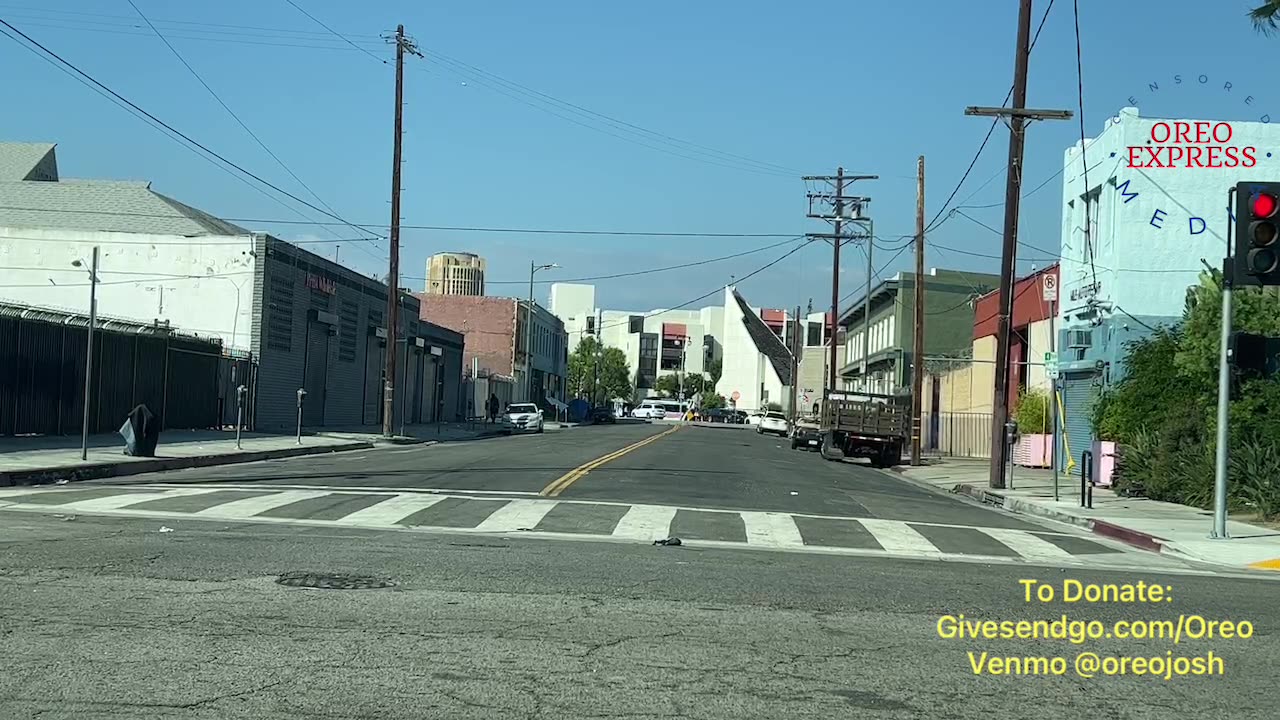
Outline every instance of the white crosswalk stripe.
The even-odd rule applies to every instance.
[[[670,536],[678,515],[682,543],[710,547],[757,547],[762,549],[873,555],[877,553],[938,559],[965,558],[1007,562],[1011,558],[990,555],[992,538],[1017,555],[1013,560],[1049,563],[1076,563],[1080,555],[1118,557],[1122,550],[1066,534],[869,518],[845,518],[772,512],[736,511],[578,500],[507,498],[494,510],[494,498],[446,492],[415,492],[361,488],[315,488],[252,486],[257,495],[207,504],[221,497],[201,501],[198,496],[230,490],[243,492],[251,488],[220,485],[180,486],[161,484],[104,490],[102,486],[13,488],[0,494],[0,511],[94,514],[158,518],[235,519],[253,522],[450,532],[511,533],[552,538],[613,539],[647,543]],[[379,495],[380,500],[336,519],[308,518],[306,506],[279,513],[263,514],[307,499]],[[434,512],[407,523],[414,516],[449,499],[462,517],[474,517],[474,526],[430,525],[442,516]],[[193,497],[188,511],[138,506],[149,501]],[[589,531],[573,526],[577,518],[596,517]],[[738,539],[732,539],[730,516],[742,521]],[[601,515],[621,518],[608,527],[597,520]],[[950,550],[942,551],[928,536],[938,537]],[[551,515],[553,509],[564,506],[567,512]],[[818,528],[815,539],[804,536]]]
[[[401,493],[345,516],[335,521],[339,524],[358,526],[394,526],[402,520],[445,499],[445,496],[408,493]]]
[[[553,502],[533,500],[513,500],[491,514],[474,529],[479,532],[506,532],[531,529],[538,525],[544,517],[557,503]]]
[[[790,515],[783,513],[761,512],[741,512],[745,527],[746,537],[748,544],[770,547],[804,547],[804,541],[794,520]]]
[[[896,553],[931,555],[939,553],[938,549],[921,534],[909,525],[903,522],[874,519],[860,519],[859,521],[872,535],[885,551]]]
[[[262,496],[246,498],[225,503],[201,510],[192,514],[202,517],[214,517],[222,519],[239,519],[250,518],[272,509],[304,500],[326,496],[331,493],[324,491],[286,491]]]
[[[633,505],[619,521],[611,535],[617,538],[651,541],[667,537],[672,522],[677,512],[677,508],[645,505]]]

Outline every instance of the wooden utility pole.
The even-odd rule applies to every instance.
[[[384,390],[383,435],[390,438],[394,433],[394,401],[395,393],[399,298],[398,278],[400,229],[400,200],[402,153],[403,67],[405,51],[421,56],[412,42],[404,34],[404,27],[401,23],[397,28],[394,40],[396,47],[396,63],[392,181],[391,196],[391,216],[389,238],[389,269],[387,281],[387,345]]]
[[[870,198],[846,196],[845,189],[847,184],[854,181],[879,179],[877,175],[846,175],[843,168],[839,167],[835,176],[806,176],[802,178],[805,182],[819,182],[832,185],[835,193],[819,192],[808,192],[809,206],[808,217],[825,220],[834,224],[833,234],[807,233],[806,238],[829,240],[833,247],[831,317],[829,330],[831,339],[826,386],[828,392],[837,391],[838,361],[838,347],[835,341],[838,335],[840,251],[842,245],[849,240],[842,232],[846,220],[861,221],[863,208]],[[832,213],[815,212],[815,205],[831,205]],[[846,212],[846,205],[855,210],[852,215]]]
[[[911,447],[911,465],[921,465],[922,414],[924,393],[923,381],[924,377],[925,335],[925,209],[924,201],[925,185],[925,158],[921,155],[918,159],[917,180],[915,258],[914,318],[912,378],[913,416]]]
[[[1010,108],[966,107],[965,115],[1007,117],[1010,128],[999,302],[1000,310],[998,321],[989,482],[991,489],[1006,488],[1006,466],[1008,454],[1007,432],[1009,396],[1009,353],[1013,304],[1012,289],[1014,281],[1024,148],[1024,124],[1027,120],[1070,119],[1074,114],[1068,110],[1039,110],[1025,108],[1028,66],[1030,50],[1031,0],[1020,0],[1017,29],[1014,78],[1011,96],[1012,104]]]
[[[798,405],[798,398],[800,358],[803,348],[802,322],[800,314],[801,310],[800,306],[795,307],[795,318],[793,322],[793,331],[791,339],[791,346],[793,357],[791,379],[790,410],[791,418],[794,423],[799,418]]]

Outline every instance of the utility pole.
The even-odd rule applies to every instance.
[[[862,211],[864,205],[869,202],[870,198],[845,195],[845,191],[849,183],[859,180],[873,180],[879,177],[875,175],[846,175],[842,167],[838,167],[836,176],[806,176],[802,178],[805,182],[817,182],[830,185],[835,192],[820,191],[808,193],[809,209],[807,217],[832,222],[835,230],[832,234],[806,234],[807,238],[828,240],[833,246],[832,275],[832,292],[830,330],[831,341],[826,386],[827,392],[837,391],[838,356],[836,340],[839,320],[839,279],[841,246],[850,239],[843,234],[845,220],[863,220]],[[831,205],[832,213],[815,212],[815,203],[819,205]],[[846,211],[846,207],[852,208],[852,212]]]
[[[1012,287],[1014,283],[1024,144],[1024,122],[1028,120],[1069,119],[1074,115],[1070,110],[1038,110],[1025,108],[1028,64],[1030,51],[1030,32],[1032,0],[1020,0],[1011,108],[967,107],[964,114],[973,116],[1006,117],[1010,128],[999,302],[1000,310],[998,322],[989,483],[992,489],[1006,488],[1007,433],[1009,390],[1009,360],[1011,325],[1013,306]]]
[[[391,206],[389,268],[387,283],[387,346],[384,391],[383,436],[390,437],[394,434],[394,386],[396,379],[396,349],[398,324],[399,296],[398,280],[399,272],[400,206],[402,151],[403,69],[405,51],[422,57],[413,42],[405,36],[402,23],[397,29],[394,39],[396,46],[396,65]]]
[[[791,343],[793,357],[790,402],[790,415],[793,423],[799,418],[798,401],[800,355],[803,347],[802,323],[800,314],[801,310],[800,306],[796,306]]]
[[[924,201],[925,185],[925,159],[923,155],[918,158],[916,215],[914,313],[915,318],[913,338],[912,386],[913,408],[913,428],[911,444],[911,465],[921,465],[921,450],[924,364],[925,346],[924,340],[925,324],[925,209]]]

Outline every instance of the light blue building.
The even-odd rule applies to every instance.
[[[1280,149],[1280,126],[1254,122],[1180,120],[1140,117],[1137,108],[1125,108],[1106,121],[1103,131],[1083,145],[1079,143],[1065,151],[1058,310],[1060,379],[1065,418],[1066,443],[1078,465],[1081,451],[1093,447],[1090,410],[1100,390],[1122,378],[1127,345],[1158,327],[1181,321],[1187,289],[1196,283],[1205,266],[1222,267],[1229,227],[1228,191],[1238,182],[1274,179],[1280,172],[1280,158],[1271,158],[1268,149]],[[1087,244],[1084,228],[1090,228]]]

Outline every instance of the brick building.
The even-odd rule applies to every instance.
[[[533,304],[533,334],[528,345],[532,363],[527,363],[525,327],[530,303],[515,298],[480,296],[422,294],[417,296],[420,301],[420,318],[463,334],[465,339],[464,370],[469,373],[474,365],[480,374],[514,377],[516,382],[512,401],[541,401],[548,396],[564,401],[568,359],[567,338],[562,320],[540,306]]]

